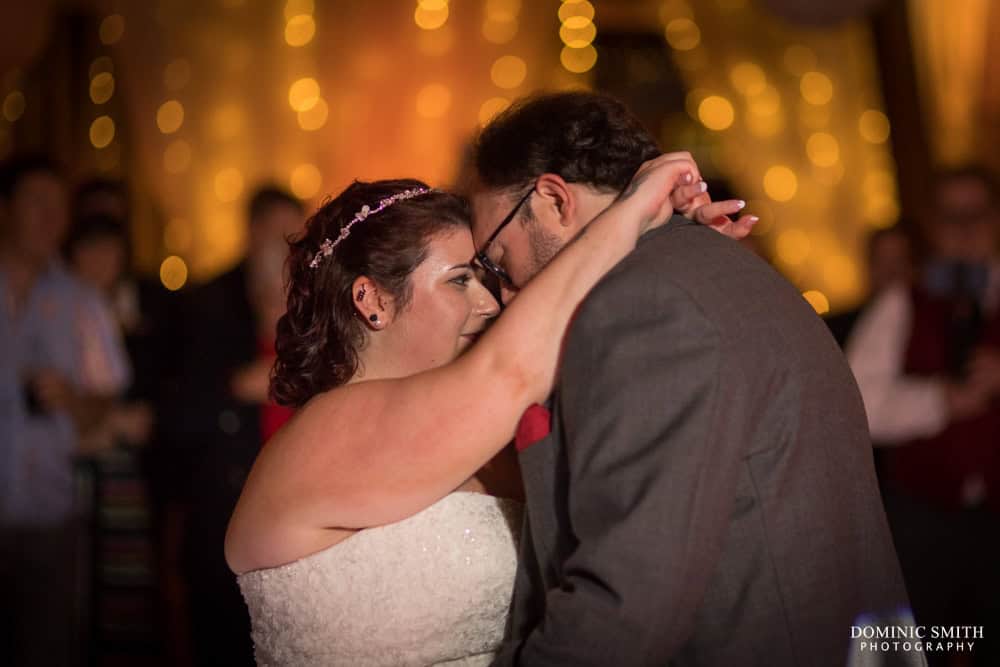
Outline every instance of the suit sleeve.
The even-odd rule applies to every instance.
[[[719,335],[690,299],[679,292],[665,295],[638,287],[646,295],[632,296],[626,286],[595,293],[584,305],[567,339],[560,380],[560,411],[563,422],[568,473],[569,522],[576,549],[557,567],[561,573],[560,586],[547,591],[545,620],[522,641],[507,644],[497,664],[546,665],[664,665],[692,633],[696,613],[720,554],[734,497],[743,438],[734,435],[741,430],[734,419],[743,404],[730,401],[739,387],[723,392],[724,372]]]

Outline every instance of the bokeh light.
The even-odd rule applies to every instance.
[[[24,113],[26,106],[26,101],[22,91],[14,90],[5,97],[3,105],[3,116],[9,122],[16,122]]]
[[[763,187],[766,194],[772,199],[776,201],[783,202],[791,200],[796,194],[798,187],[798,180],[794,172],[788,167],[781,165],[775,165],[766,170],[763,180]]]
[[[494,84],[501,88],[508,89],[518,88],[524,81],[527,74],[527,66],[524,60],[516,56],[508,55],[500,58],[495,61],[491,69],[491,78]]]
[[[111,117],[103,115],[95,119],[91,124],[89,132],[89,136],[91,144],[98,149],[106,147],[113,141],[115,134],[115,124]]]
[[[454,31],[447,25],[439,29],[431,31],[421,31],[418,37],[418,47],[421,52],[427,55],[434,56],[441,56],[447,54],[451,49],[454,43],[455,39]]]
[[[418,27],[425,30],[434,30],[440,28],[447,22],[449,15],[449,11],[447,3],[441,3],[440,6],[435,5],[430,7],[419,3],[414,13],[414,20]]]
[[[726,98],[716,95],[711,95],[702,100],[698,107],[698,118],[705,127],[711,130],[719,131],[727,129],[732,125],[735,115],[732,104]]]
[[[242,193],[244,185],[244,179],[242,173],[236,168],[231,167],[222,170],[216,174],[214,181],[214,190],[217,197],[221,202],[231,202],[236,200]]]
[[[502,97],[494,97],[484,102],[479,109],[478,117],[479,125],[484,126],[487,124],[498,114],[504,111],[510,106],[511,102],[508,98]]]
[[[297,166],[292,172],[289,183],[292,191],[295,195],[301,199],[306,200],[310,199],[318,193],[322,184],[322,176],[318,168],[312,164],[306,163]]]
[[[113,14],[103,19],[99,27],[99,33],[100,41],[106,45],[112,45],[120,41],[124,35],[125,27],[125,22],[124,17],[119,14]]]
[[[567,0],[559,7],[558,16],[561,22],[565,23],[575,18],[581,18],[591,22],[595,15],[595,10],[593,4],[587,0]]]
[[[799,229],[790,229],[782,232],[778,237],[776,243],[776,249],[779,260],[786,265],[791,266],[797,266],[803,263],[809,255],[812,245],[808,235],[803,231]]]
[[[112,98],[115,88],[115,81],[113,75],[108,72],[101,72],[91,79],[89,90],[90,97],[93,103],[98,105],[106,103]]]
[[[825,259],[823,265],[823,278],[828,290],[834,298],[850,296],[859,288],[859,279],[857,267],[851,259],[841,254],[835,254]]]
[[[162,261],[159,272],[161,282],[168,290],[175,291],[181,289],[187,281],[188,277],[188,268],[183,259],[173,254]]]
[[[446,114],[451,106],[452,98],[451,90],[446,86],[442,84],[430,84],[425,86],[418,92],[416,100],[416,110],[419,115],[425,118],[438,118]]]
[[[800,80],[800,90],[803,97],[808,103],[815,105],[821,105],[826,104],[833,98],[833,86],[832,82],[828,76],[820,72],[811,71],[803,74]]]
[[[876,144],[883,143],[888,140],[890,133],[890,124],[886,115],[879,110],[869,109],[862,113],[859,122],[859,132],[864,140]]]
[[[301,112],[307,111],[317,104],[320,99],[320,87],[317,81],[313,78],[309,77],[305,77],[294,82],[289,89],[288,98],[289,103],[293,110]]]
[[[584,48],[577,49],[567,46],[562,49],[560,56],[560,61],[563,67],[568,71],[574,73],[584,73],[593,68],[597,61],[598,55],[596,50],[593,45],[589,45]]]
[[[228,140],[236,138],[244,133],[246,125],[246,115],[241,107],[235,103],[228,103],[214,110],[211,115],[211,133],[220,140]]]
[[[286,25],[285,30],[284,37],[287,44],[294,47],[300,47],[309,44],[315,35],[316,29],[316,25],[312,16],[307,14],[300,14],[290,19]]]
[[[828,298],[821,292],[817,290],[809,290],[802,294],[803,298],[810,304],[817,314],[822,315],[828,313],[830,310],[830,304]]]
[[[515,38],[518,32],[519,24],[517,18],[507,18],[501,19],[488,17],[483,21],[482,30],[482,35],[488,41],[494,44],[506,44]]]
[[[106,72],[113,75],[115,70],[113,60],[108,56],[101,56],[94,59],[89,66],[88,74],[91,79],[102,73]]]
[[[184,119],[184,109],[182,104],[176,100],[168,100],[159,107],[156,117],[156,122],[159,129],[163,134],[170,134],[179,130],[183,123]]]
[[[672,48],[679,51],[686,51],[694,49],[700,44],[701,38],[701,32],[697,25],[691,20],[687,18],[676,18],[667,23],[665,30],[665,38]]]
[[[730,71],[730,80],[736,90],[747,96],[756,95],[762,93],[767,85],[767,81],[766,76],[762,68],[754,63],[746,61],[737,64]]]
[[[592,22],[588,21],[577,27],[573,27],[569,24],[565,23],[560,28],[560,38],[565,45],[572,48],[581,49],[586,47],[592,43],[596,37],[597,32],[596,27]]]
[[[807,155],[811,162],[816,165],[822,167],[831,167],[839,161],[839,144],[834,136],[825,132],[816,132],[809,136],[806,145],[806,149]]]
[[[306,111],[297,112],[297,120],[300,128],[307,131],[314,131],[323,128],[328,120],[329,110],[328,104],[321,97],[314,106]]]

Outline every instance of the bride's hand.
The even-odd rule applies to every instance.
[[[617,202],[623,205],[636,207],[640,234],[662,225],[672,216],[675,209],[675,198],[671,195],[683,186],[689,186],[700,180],[698,168],[688,152],[676,152],[659,156],[642,164],[629,184],[619,196]],[[690,198],[678,194],[676,201],[682,205],[690,205]]]
[[[699,181],[689,185],[681,185],[671,193],[671,199],[675,210],[686,217],[712,228],[733,239],[742,239],[748,235],[759,218],[753,215],[743,215],[734,221],[730,216],[736,214],[746,206],[742,200],[725,200],[718,202],[712,202],[705,181]]]

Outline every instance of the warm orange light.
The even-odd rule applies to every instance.
[[[807,155],[811,162],[816,165],[822,167],[830,167],[837,163],[839,159],[839,145],[836,139],[831,134],[824,132],[816,132],[809,136],[806,145],[806,149]]]
[[[162,284],[169,290],[174,291],[181,289],[187,281],[188,277],[188,269],[186,264],[183,259],[173,254],[162,261],[159,273]]]
[[[701,38],[700,28],[691,20],[687,18],[677,18],[670,21],[665,28],[665,38],[672,48],[679,51],[686,51],[694,49],[700,44]]]
[[[294,47],[300,47],[305,45],[312,41],[316,31],[316,25],[312,16],[307,14],[300,14],[290,19],[286,25],[284,37],[287,44]]]
[[[803,293],[803,297],[813,308],[820,315],[828,313],[830,309],[829,301],[823,293],[817,290],[810,290]]]
[[[290,187],[293,193],[301,199],[307,200],[315,196],[319,191],[322,184],[322,175],[315,165],[306,163],[298,166],[293,170],[290,179]]]
[[[452,94],[450,89],[446,86],[442,84],[429,84],[421,89],[418,93],[416,100],[416,110],[419,115],[425,118],[439,118],[447,113],[450,107],[452,99]]]
[[[516,56],[508,55],[500,58],[495,61],[491,69],[491,78],[494,84],[501,88],[510,89],[520,86],[525,80],[527,73],[527,66],[524,60]]]
[[[164,151],[163,160],[163,167],[166,172],[172,174],[178,174],[184,172],[189,167],[192,156],[191,146],[186,141],[178,139],[170,143]]]
[[[782,202],[791,200],[796,194],[798,187],[798,180],[795,174],[790,168],[781,165],[777,165],[769,168],[765,173],[763,180],[763,186],[766,194],[772,199],[776,201]]]
[[[308,131],[314,131],[323,127],[327,122],[329,111],[328,105],[323,99],[319,99],[315,105],[310,109],[306,111],[298,112],[297,120],[301,129]]]
[[[113,14],[105,18],[101,23],[99,29],[99,36],[102,43],[106,45],[112,45],[120,41],[123,36],[125,29],[125,22],[124,17],[119,14]]]
[[[871,143],[883,143],[888,140],[890,132],[890,125],[887,116],[878,110],[870,109],[862,113],[859,122],[859,130],[862,138]]]
[[[319,85],[315,79],[310,77],[300,79],[293,83],[289,90],[288,99],[289,103],[293,110],[301,112],[307,111],[317,104],[320,98],[320,89]]]
[[[170,134],[179,130],[183,123],[184,119],[184,109],[182,104],[176,100],[169,100],[161,105],[157,112],[156,120],[159,130],[164,134]]]
[[[9,122],[16,122],[23,114],[26,107],[26,99],[21,91],[15,90],[7,95],[4,100],[3,107],[3,116]]]
[[[725,130],[731,126],[734,120],[735,114],[732,104],[725,98],[717,95],[707,96],[699,105],[698,110],[698,118],[707,129],[718,131]]]
[[[114,93],[115,87],[115,81],[113,75],[107,72],[101,72],[91,79],[89,91],[90,97],[93,103],[98,105],[103,104],[110,100]]]
[[[217,198],[222,202],[230,202],[235,200],[241,195],[244,185],[244,181],[243,176],[239,170],[235,168],[226,168],[217,173],[214,180],[214,188]]]
[[[89,134],[91,143],[94,147],[99,149],[107,146],[113,141],[115,134],[115,123],[108,115],[102,115],[94,120],[91,124]]]
[[[829,77],[822,73],[814,71],[804,73],[800,80],[800,90],[803,97],[808,103],[815,105],[821,105],[826,104],[832,99],[834,90],[832,82]]]
[[[502,97],[495,97],[488,100],[481,105],[478,115],[479,124],[483,126],[487,125],[495,116],[509,107],[511,103],[509,99]]]
[[[598,56],[596,49],[591,44],[585,47],[578,49],[567,46],[562,49],[560,56],[560,60],[563,67],[568,71],[574,73],[584,73],[593,68],[596,63]]]

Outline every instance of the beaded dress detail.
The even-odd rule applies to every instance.
[[[521,503],[476,493],[456,492],[417,514],[400,522],[362,531],[329,548],[283,566],[249,572],[237,578],[250,613],[257,663],[269,667],[348,665],[358,667],[450,665],[465,667],[488,666],[504,637],[517,563],[516,539],[520,529]]]

